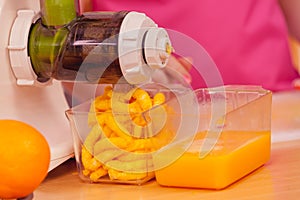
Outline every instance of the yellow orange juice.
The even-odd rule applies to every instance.
[[[201,158],[199,156],[201,146],[205,140],[206,134],[205,132],[198,133],[195,137],[190,147],[177,159],[173,162],[155,172],[156,179],[159,184],[165,186],[170,186],[196,188],[218,189],[222,189],[230,185],[264,164],[270,159],[270,131],[223,131],[217,141],[217,142],[212,149],[205,157]],[[172,152],[166,153],[158,154],[154,160],[154,162],[167,157],[165,156],[171,156]]]

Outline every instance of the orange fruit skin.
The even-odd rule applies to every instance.
[[[48,143],[42,134],[38,130],[27,124],[19,121],[7,119],[9,120],[0,120],[0,199],[2,198],[7,199],[24,197],[30,194],[37,188],[47,175],[50,162],[50,149]]]

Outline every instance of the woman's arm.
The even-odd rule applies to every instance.
[[[92,9],[92,0],[79,0],[78,2],[80,6],[80,10],[81,14],[83,12],[91,11]]]
[[[278,0],[281,7],[285,16],[290,33],[290,35],[294,37],[299,41],[300,41],[300,0]]]

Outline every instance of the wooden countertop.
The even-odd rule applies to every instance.
[[[141,186],[131,185],[109,184],[93,184],[83,183],[79,178],[76,167],[75,160],[71,159],[61,165],[49,173],[47,177],[44,181],[34,193],[34,200],[73,199],[80,200],[107,199],[111,200],[115,199],[119,200],[126,199],[170,199],[174,200],[179,199],[218,199],[227,200],[240,199],[238,200],[252,199],[266,200],[281,199],[288,200],[299,199],[300,193],[300,91],[278,93],[273,96],[272,125],[272,145],[271,158],[269,162],[263,166],[225,189],[221,190],[188,189],[184,188],[171,188],[159,186],[155,180],[153,180]]]
[[[92,184],[84,183],[79,179],[74,159],[71,159],[49,173],[46,179],[34,193],[34,199],[40,200],[67,199],[82,199],[86,200],[99,199],[153,199],[182,199],[186,198],[191,199],[220,199],[224,200],[241,199],[260,199],[258,200],[284,199],[289,200],[298,198],[300,194],[300,140],[286,141],[272,144],[272,152],[271,159],[267,164],[223,190],[208,190],[196,189],[174,188],[163,187],[158,185],[155,180],[153,180],[141,186],[131,185],[105,184]]]

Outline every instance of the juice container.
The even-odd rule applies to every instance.
[[[271,139],[271,92],[255,86],[227,86],[223,87],[210,89],[201,89],[194,91],[197,97],[198,103],[199,116],[191,115],[184,113],[180,114],[182,118],[191,118],[199,117],[198,123],[198,127],[193,130],[193,134],[186,131],[185,133],[178,131],[178,134],[186,135],[169,145],[159,150],[154,156],[154,164],[156,168],[155,174],[157,182],[163,186],[214,189],[223,189],[237,181],[263,165],[270,159]]]

